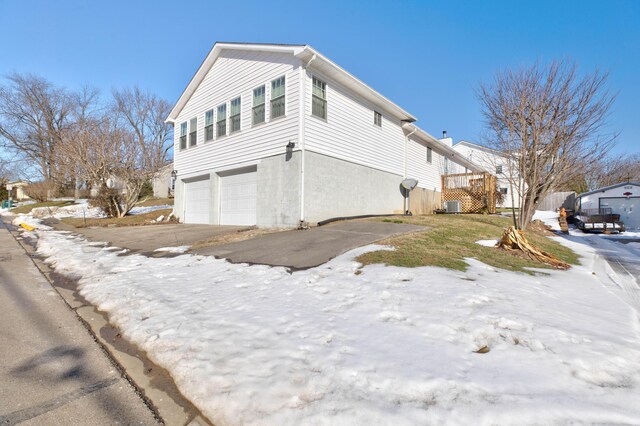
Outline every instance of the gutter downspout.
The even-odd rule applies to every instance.
[[[300,94],[301,98],[299,104],[299,123],[298,136],[300,147],[301,156],[300,171],[300,213],[299,228],[305,228],[305,152],[305,133],[306,111],[306,70],[316,58],[316,54],[315,53],[306,64],[301,59],[301,65],[299,71]]]
[[[414,134],[418,129],[418,128],[414,126],[414,129],[410,133],[406,135],[405,139],[404,152],[404,168],[403,179],[407,179],[407,175],[408,153],[408,143],[410,136]],[[407,197],[405,194],[403,202],[403,210],[404,214],[407,214],[408,207],[407,204]]]

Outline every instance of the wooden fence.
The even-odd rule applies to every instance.
[[[537,210],[541,210],[554,211],[558,210],[563,207],[567,210],[574,210],[575,206],[575,202],[576,194],[572,190],[567,192],[556,192],[548,194],[537,207]]]
[[[442,204],[444,209],[447,201],[459,201],[462,213],[496,213],[496,177],[486,172],[479,173],[469,173],[442,175]]]

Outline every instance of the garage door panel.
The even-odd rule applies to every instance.
[[[220,224],[227,225],[255,225],[256,223],[257,175],[256,171],[240,173],[224,176],[220,178]]]
[[[210,222],[211,200],[210,179],[185,183],[185,213],[184,222],[194,224],[209,224]]]
[[[620,215],[620,219],[625,223],[625,228],[628,230],[640,230],[640,198],[623,198],[600,198],[600,207],[603,208],[607,207],[611,208],[613,213]]]

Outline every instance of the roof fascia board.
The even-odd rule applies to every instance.
[[[628,182],[630,181],[616,184],[601,188],[591,191],[582,193],[577,196],[579,198],[586,196],[595,194],[607,191],[608,190],[617,188],[623,186],[629,185],[638,186],[640,187],[640,182]]]

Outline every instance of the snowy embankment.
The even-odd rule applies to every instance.
[[[181,391],[216,424],[471,424],[640,423],[640,340],[637,314],[600,281],[604,266],[589,246],[569,241],[563,242],[584,256],[582,265],[567,271],[550,271],[534,276],[495,269],[470,258],[467,272],[428,267],[411,269],[373,265],[362,268],[353,258],[379,245],[356,249],[317,268],[290,273],[281,267],[236,265],[210,257],[183,255],[172,258],[150,258],[139,255],[120,256],[110,248],[100,247],[66,233],[38,230],[38,250],[58,272],[79,277],[80,293],[107,314],[129,340],[139,345],[153,360],[171,373]],[[474,353],[485,345],[489,353]]]

